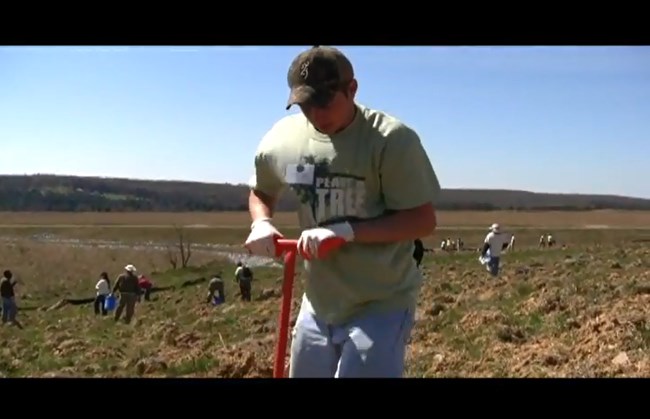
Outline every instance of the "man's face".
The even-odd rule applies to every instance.
[[[353,80],[346,88],[346,90],[338,90],[329,102],[323,106],[319,106],[307,104],[301,104],[300,107],[303,113],[316,129],[327,135],[335,134],[349,122],[350,110],[354,102],[354,95],[356,92],[356,84]]]

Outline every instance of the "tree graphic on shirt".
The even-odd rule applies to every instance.
[[[326,158],[316,159],[314,155],[303,156],[297,169],[300,173],[304,169],[304,165],[310,165],[314,166],[314,177],[312,183],[307,185],[303,184],[296,184],[290,185],[296,194],[301,205],[305,205],[310,208],[313,219],[316,220],[316,214],[318,202],[318,195],[316,191],[316,180],[320,178],[325,178],[329,175],[330,161]]]

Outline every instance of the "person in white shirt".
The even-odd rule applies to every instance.
[[[486,267],[492,276],[496,276],[499,274],[500,260],[500,256],[502,251],[508,244],[512,235],[507,233],[502,232],[499,224],[495,223],[490,226],[489,231],[484,240],[484,244],[481,251],[481,259],[486,258],[489,250],[489,258],[486,263]]]
[[[546,240],[548,248],[549,247],[553,247],[555,244],[555,240],[553,236],[549,233],[547,236],[547,240]]]
[[[105,307],[105,301],[106,297],[110,294],[110,281],[106,272],[102,272],[100,275],[100,278],[95,287],[96,289],[96,297],[94,303],[94,311],[97,316],[100,312],[103,316],[107,315],[107,311]]]
[[[238,263],[237,261],[237,266],[234,273],[235,278],[235,282],[237,282],[237,278],[240,276],[243,269],[243,264],[240,260]]]

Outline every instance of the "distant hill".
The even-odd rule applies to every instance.
[[[215,184],[194,182],[142,180],[110,178],[43,175],[24,175],[0,176],[0,211],[167,211],[172,212],[195,211],[246,211],[248,191],[245,185]],[[438,208],[445,210],[491,210],[506,209],[529,210],[570,210],[609,209],[650,210],[650,199],[606,195],[553,194],[507,190],[444,189]],[[278,206],[280,211],[295,209],[296,200],[292,193],[286,193]]]

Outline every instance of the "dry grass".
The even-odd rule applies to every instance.
[[[0,228],[0,237],[11,237],[15,239],[44,240],[60,239],[75,240],[115,241],[127,243],[137,243],[145,245],[151,242],[173,245],[179,240],[174,227],[149,228],[140,226],[120,227],[43,227],[31,226],[18,228],[12,227]],[[517,235],[517,243],[523,246],[532,246],[536,245],[540,235],[551,232],[561,242],[570,245],[587,241],[638,239],[650,237],[650,229],[633,230],[617,229],[590,229],[574,230],[527,227],[507,229]],[[241,248],[249,232],[249,226],[231,226],[227,227],[184,228],[184,237],[195,244],[226,244]],[[469,247],[479,246],[486,233],[486,227],[471,227],[438,229],[434,235],[422,239],[430,246],[437,246],[441,239],[461,237]],[[277,226],[287,238],[298,238],[300,231],[296,226]]]
[[[472,211],[440,211],[439,216],[439,223],[442,227],[453,226],[474,226],[481,227],[490,225],[494,222],[498,222],[508,227],[518,228],[523,227],[546,228],[586,228],[603,226],[613,228],[648,228],[650,224],[650,211],[628,211],[606,210],[598,210],[594,211],[494,211],[490,212]]]
[[[149,275],[171,269],[171,265],[166,251],[146,248],[135,250],[127,248],[108,249],[96,246],[86,248],[21,240],[13,243],[0,243],[3,269],[11,269],[20,281],[21,299],[28,305],[52,303],[60,298],[69,297],[85,298],[94,295],[94,287],[102,271],[109,273],[110,278],[114,278],[121,272],[126,264],[132,263],[143,273]],[[196,252],[189,261],[193,265],[204,265],[216,259],[208,253]]]
[[[249,231],[250,223],[248,213],[227,213],[0,213],[0,236],[30,238],[48,235],[71,239],[114,240],[129,242],[151,241],[173,243],[177,240],[174,225],[183,225],[187,236],[195,243],[225,243],[233,245],[241,245]],[[426,238],[431,244],[443,237],[463,237],[467,243],[481,241],[486,227],[494,222],[499,222],[507,229],[516,233],[521,244],[535,244],[540,234],[573,228],[588,229],[570,235],[570,237],[586,237],[590,240],[606,236],[626,234],[628,229],[650,229],[650,212],[615,211],[567,212],[442,212],[438,214],[440,225],[434,236]],[[298,237],[299,231],[294,214],[280,213],[275,216],[276,224],[286,237]]]
[[[281,269],[259,267],[253,293],[258,302],[239,303],[232,277],[233,265],[209,253],[196,253],[191,262],[196,268],[169,272],[166,252],[146,247],[131,249],[82,248],[33,241],[21,236],[16,243],[0,242],[3,269],[11,268],[21,281],[17,288],[22,328],[0,327],[0,337],[5,343],[0,352],[0,373],[6,376],[173,376],[270,377],[279,300]],[[650,374],[650,318],[646,311],[650,300],[650,264],[649,231],[626,230],[552,230],[566,250],[536,250],[537,236],[547,228],[517,230],[519,250],[504,257],[505,266],[501,278],[491,279],[476,260],[476,252],[426,255],[425,262],[426,279],[408,354],[408,376],[640,376]],[[90,305],[68,306],[49,311],[40,310],[67,296],[91,297],[98,273],[105,269],[113,278],[126,263],[134,263],[142,272],[151,273],[157,285],[173,285],[221,270],[226,274],[228,302],[217,308],[204,304],[205,284],[156,293],[153,301],[138,304],[133,325],[116,324],[109,318],[95,318]],[[191,230],[192,235],[206,233],[198,241],[241,243],[246,227]],[[443,236],[461,236],[469,247],[477,247],[485,233],[483,220],[477,230],[446,230],[427,240],[432,246]],[[87,236],[100,236],[112,229],[79,228],[53,230],[56,235],[89,232]],[[131,228],[143,242],[158,238],[161,229]],[[296,285],[295,318],[301,285]],[[124,234],[127,229],[113,229]]]
[[[109,226],[113,225],[124,226],[146,226],[150,227],[161,226],[165,227],[173,225],[200,225],[218,227],[227,227],[232,226],[239,227],[250,225],[250,220],[247,212],[199,212],[177,213],[153,212],[149,213],[143,212],[106,213],[90,212],[85,213],[81,212],[76,213],[60,212],[0,212],[0,225],[6,226],[25,225],[50,226],[67,226],[72,225],[81,226],[88,225],[97,226],[104,225]],[[297,216],[293,213],[276,213],[275,222],[279,225],[297,225]]]
[[[595,211],[549,211],[545,212],[525,211],[440,211],[438,215],[441,228],[465,226],[483,227],[495,222],[514,227],[532,226],[537,227],[558,228],[596,226],[635,228],[650,226],[650,211],[632,211],[599,210]],[[239,228],[250,224],[248,213],[242,212],[180,213],[108,213],[2,212],[0,216],[0,223],[3,227],[19,225],[53,226],[80,225],[92,225],[169,226],[174,224],[181,225],[200,225],[218,227],[227,227],[232,226]],[[274,221],[281,226],[297,226],[297,218],[294,213],[277,213]]]
[[[498,280],[491,279],[478,266],[475,256],[457,256],[441,259],[439,265],[429,271],[430,277],[422,295],[418,318],[409,353],[409,376],[481,376],[558,377],[647,376],[650,372],[650,318],[646,309],[650,301],[650,249],[645,244],[632,244],[623,249],[615,247],[613,243],[589,245],[567,251],[557,250],[517,252],[505,257],[506,268]]]
[[[0,376],[117,376],[154,375],[177,376],[211,374],[222,376],[252,374],[241,366],[239,347],[245,347],[243,340],[250,337],[266,335],[273,326],[272,316],[264,312],[268,307],[255,302],[244,304],[236,300],[237,289],[232,280],[233,264],[211,254],[195,254],[190,261],[194,267],[170,271],[166,252],[140,248],[134,250],[72,247],[65,245],[20,241],[15,243],[2,243],[3,269],[10,268],[18,277],[17,300],[20,309],[18,318],[24,329],[7,326],[0,328],[0,338],[4,343],[0,358]],[[114,279],[126,263],[134,263],[141,273],[151,274],[155,286],[173,286],[177,288],[154,293],[150,302],[143,302],[137,306],[135,320],[132,324],[114,323],[110,317],[94,316],[92,304],[66,305],[58,309],[47,310],[65,298],[92,298],[99,273],[105,269]],[[209,276],[219,271],[225,274],[228,304],[216,308],[205,304],[206,283],[184,288],[179,287],[185,281]],[[267,289],[272,290],[277,287],[280,273],[277,268],[256,268],[255,298]],[[265,293],[273,298],[273,290]],[[272,348],[272,341],[268,346],[269,355]],[[263,313],[256,316],[248,313]]]

